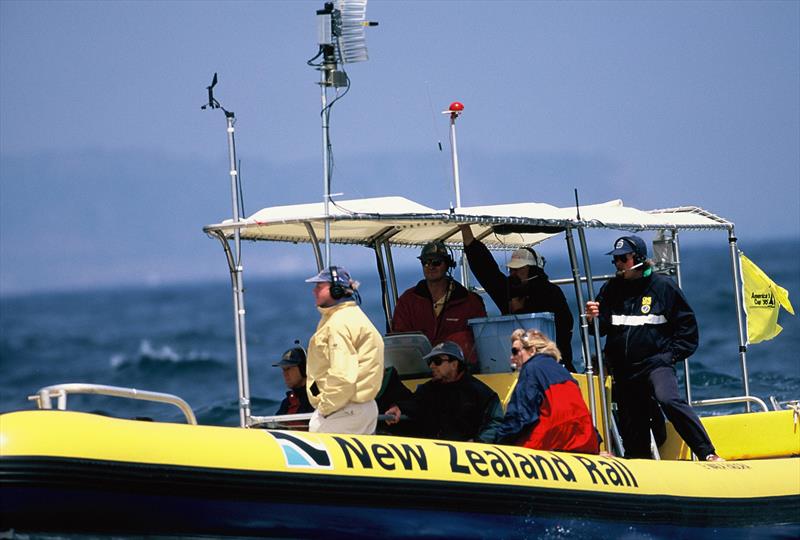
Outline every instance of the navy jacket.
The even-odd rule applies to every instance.
[[[464,248],[472,272],[503,315],[509,315],[509,300],[514,297],[525,297],[524,308],[519,313],[553,312],[555,318],[556,344],[562,355],[562,362],[569,372],[576,372],[572,360],[572,349],[571,344],[574,320],[563,292],[560,287],[550,282],[548,276],[542,271],[537,271],[535,278],[517,288],[512,287],[508,276],[501,271],[487,247],[477,239]]]
[[[615,378],[626,380],[640,377],[660,366],[673,366],[675,362],[685,359],[695,351],[698,345],[699,333],[695,315],[682,292],[673,280],[662,275],[653,273],[649,276],[632,280],[613,278],[603,286],[597,297],[600,307],[600,334],[606,336],[604,355],[609,362]]]

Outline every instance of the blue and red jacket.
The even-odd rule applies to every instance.
[[[517,383],[506,410],[503,422],[497,433],[497,441],[501,443],[514,444],[534,449],[563,451],[598,454],[599,450],[599,439],[591,419],[591,415],[584,401],[577,382],[565,368],[549,355],[537,354],[531,358],[522,366]]]

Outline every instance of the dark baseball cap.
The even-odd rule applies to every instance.
[[[306,354],[302,347],[293,347],[286,351],[278,362],[273,364],[273,367],[289,367],[305,365],[306,361]]]
[[[618,238],[614,244],[614,249],[606,254],[614,256],[634,253],[642,257],[647,257],[647,247],[645,242],[640,237],[633,235]]]
[[[444,243],[440,241],[436,241],[425,244],[422,249],[418,259],[424,262],[430,260],[439,259],[450,262],[452,259],[450,253]]]
[[[441,355],[445,355],[457,360],[461,363],[466,362],[461,348],[455,342],[449,341],[445,341],[433,347],[429,353],[422,358],[429,364],[430,360]]]

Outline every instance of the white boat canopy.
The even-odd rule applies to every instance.
[[[731,230],[734,224],[701,208],[692,206],[646,211],[624,206],[620,199],[581,207],[579,220],[574,207],[561,208],[547,204],[534,202],[458,208],[454,210],[436,210],[402,197],[381,197],[338,201],[329,203],[330,241],[336,244],[372,245],[378,240],[397,246],[419,246],[431,241],[440,240],[454,247],[461,246],[460,224],[471,224],[475,235],[491,249],[506,249],[537,244],[569,227],[602,228],[633,231],[652,230]],[[303,243],[315,243],[323,238],[325,218],[323,202],[263,208],[239,222],[240,236],[246,240]],[[208,233],[221,233],[229,237],[237,227],[231,219],[203,228]]]

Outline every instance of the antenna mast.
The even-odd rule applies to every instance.
[[[455,195],[456,199],[456,208],[461,208],[459,167],[456,134],[455,121],[463,113],[464,105],[460,102],[456,101],[451,103],[448,110],[441,112],[450,116],[450,132],[451,154]]]
[[[242,427],[248,427],[250,416],[250,399],[244,301],[243,270],[241,255],[240,229],[237,225],[234,229],[234,251],[231,255],[226,238],[220,237],[227,254],[233,290],[234,315],[238,378],[240,423]],[[227,125],[227,133],[233,218],[234,224],[239,225],[242,212],[242,198],[241,187],[237,165],[234,133],[235,117],[234,112],[224,109],[214,96],[213,91],[219,79],[215,72],[211,84],[207,87],[208,95],[208,103],[203,105],[200,109],[219,109],[224,112]]]
[[[319,52],[307,63],[320,71],[322,144],[323,148],[323,202],[325,221],[325,248],[324,261],[325,267],[330,267],[330,217],[329,204],[331,200],[331,172],[330,111],[334,103],[349,90],[350,81],[344,69],[338,70],[340,64],[364,61],[368,59],[364,29],[368,26],[377,26],[378,22],[371,22],[365,20],[367,0],[338,0],[334,2],[325,2],[323,9],[317,11]],[[337,95],[332,101],[328,102],[328,90],[331,88],[337,89]],[[338,94],[338,88],[345,88],[344,93]],[[313,62],[322,56],[320,64]]]

